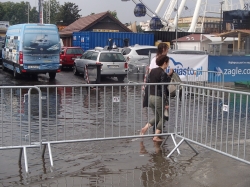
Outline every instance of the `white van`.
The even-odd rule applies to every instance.
[[[15,78],[23,74],[49,74],[50,79],[55,79],[56,73],[61,71],[60,56],[61,47],[60,40],[57,27],[52,24],[17,24],[9,27],[6,34],[2,57],[3,63],[2,67],[4,71],[7,68],[13,71],[13,74]]]

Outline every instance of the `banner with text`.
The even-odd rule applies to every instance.
[[[170,61],[169,66],[166,71],[169,72],[170,68],[173,68],[175,72],[179,75],[182,81],[188,81],[186,80],[193,81],[207,81],[208,79],[207,73],[205,73],[203,72],[208,71],[208,55],[203,55],[183,54],[168,54],[169,58],[170,56]],[[151,54],[151,59],[157,55],[155,54]]]
[[[222,72],[224,73],[224,81],[227,82],[245,81],[249,81],[250,79],[250,56],[209,56],[208,62],[208,67],[209,71],[213,71]]]

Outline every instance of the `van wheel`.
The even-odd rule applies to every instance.
[[[117,78],[119,82],[123,82],[125,78],[125,76],[117,76]]]
[[[3,71],[7,71],[7,69],[2,63],[2,69]]]
[[[56,76],[56,73],[49,73],[49,76],[51,80],[54,80]]]
[[[20,77],[20,74],[17,72],[15,67],[14,66],[13,75],[15,79],[16,79]]]
[[[79,75],[79,71],[78,73],[76,66],[74,64],[73,69],[73,74],[75,75]]]

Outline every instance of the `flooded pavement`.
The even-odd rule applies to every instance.
[[[216,186],[223,187],[233,186],[242,187],[246,187],[250,185],[250,180],[249,165],[240,162],[194,145],[199,153],[197,156],[184,142],[180,148],[181,155],[174,154],[169,160],[166,155],[174,148],[174,146],[170,137],[162,149],[158,144],[153,142],[151,138],[143,138],[115,140],[61,144],[52,145],[52,152],[55,166],[51,168],[47,149],[45,153],[45,159],[42,159],[39,148],[32,148],[28,149],[28,160],[30,173],[26,176],[23,160],[21,164],[18,164],[18,158],[19,150],[0,150],[0,186],[35,186],[43,187],[48,186],[52,187],[87,186],[93,187],[102,186],[125,187],[129,186],[142,187],[180,186],[191,187],[212,187]],[[43,75],[39,76],[37,80],[30,79],[14,80],[8,72],[2,72],[0,76],[2,81],[2,85],[62,85],[83,84],[83,77],[75,77],[71,71],[63,71],[57,75],[56,80],[50,81],[48,76]],[[117,83],[116,80],[108,79],[104,83]],[[135,126],[137,132],[141,126]],[[52,116],[56,111],[51,111],[50,115]],[[103,129],[94,128],[101,132]],[[171,122],[166,124],[171,127]],[[90,132],[85,127],[86,133]],[[60,111],[60,106],[57,111]],[[45,114],[44,118],[48,117]]]

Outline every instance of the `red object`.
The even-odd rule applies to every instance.
[[[128,66],[128,64],[127,61],[124,65],[124,69],[125,67],[127,70]]]
[[[84,51],[81,47],[62,47],[62,49],[60,55],[60,62],[62,65],[63,66],[71,66],[71,68],[74,64],[74,59],[77,58],[81,57]]]
[[[23,52],[21,50],[19,53],[19,64],[23,64]]]

